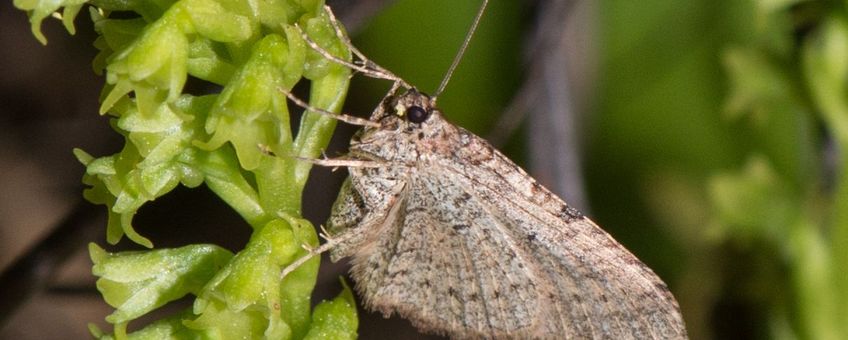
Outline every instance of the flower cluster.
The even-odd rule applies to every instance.
[[[84,196],[91,202],[108,206],[107,242],[114,244],[126,236],[134,242],[152,249],[154,243],[133,228],[133,216],[146,203],[166,194],[180,184],[190,188],[205,184],[253,227],[253,236],[242,251],[235,254],[214,245],[191,245],[175,249],[157,249],[112,254],[93,244],[90,248],[98,287],[107,302],[117,310],[106,319],[115,326],[113,335],[91,327],[97,337],[124,339],[204,337],[225,339],[262,337],[280,339],[355,338],[357,323],[352,293],[346,288],[337,299],[319,304],[312,313],[309,299],[317,277],[318,258],[311,260],[281,281],[280,269],[306,252],[300,245],[317,245],[314,227],[300,216],[302,191],[311,165],[297,157],[317,157],[329,141],[336,122],[332,118],[308,112],[299,121],[298,135],[293,134],[285,93],[304,77],[311,82],[309,105],[338,113],[347,90],[350,70],[328,61],[305,44],[304,35],[330,53],[349,61],[350,55],[320,0],[247,1],[243,0],[88,0],[16,0],[14,5],[29,12],[34,35],[45,44],[39,25],[50,15],[61,17],[67,29],[73,34],[73,19],[87,4],[99,36],[94,45],[101,51],[94,61],[95,71],[104,72],[107,83],[102,93],[100,113],[111,116],[114,129],[125,137],[124,149],[114,155],[96,158],[79,149],[74,152],[86,167]],[[192,308],[127,335],[127,323],[188,293],[197,297]],[[199,81],[202,95],[186,93],[184,86],[190,77]]]

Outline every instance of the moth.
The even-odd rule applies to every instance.
[[[686,330],[676,301],[661,279],[601,228],[537,182],[531,176],[481,138],[449,122],[436,105],[436,97],[427,96],[384,69],[374,65],[351,48],[365,63],[354,64],[328,57],[374,76],[395,80],[395,85],[366,122],[348,116],[347,121],[364,126],[353,136],[346,158],[313,160],[318,165],[347,167],[349,172],[327,223],[327,242],[310,254],[329,250],[333,261],[350,256],[352,265],[351,274],[366,308],[382,312],[387,317],[396,312],[422,331],[459,338],[562,339],[686,339]],[[471,31],[483,12],[481,7]],[[437,93],[444,89],[445,79]]]

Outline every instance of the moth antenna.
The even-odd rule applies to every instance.
[[[442,93],[463,56],[470,42],[470,41],[476,30],[488,4],[488,0],[483,0],[483,1],[470,28],[467,33],[462,44],[446,74],[432,97],[432,101],[434,104],[438,96]]]
[[[298,106],[306,110],[314,112],[352,125],[376,127],[380,127],[380,124],[366,119],[344,114],[338,114],[322,109],[310,106],[309,104],[298,98],[288,91],[282,88],[278,88],[279,91],[283,93],[293,102]]]

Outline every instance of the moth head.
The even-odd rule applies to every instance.
[[[390,102],[391,107],[390,111],[396,116],[412,124],[421,124],[427,121],[434,111],[433,102],[429,96],[414,89],[409,90],[405,93],[394,98]]]
[[[379,127],[365,127],[354,135],[351,141],[352,151],[374,155],[381,159],[391,159],[402,160],[408,157],[415,158],[419,148],[427,148],[427,144],[436,136],[442,135],[445,128],[446,123],[430,96],[420,92],[413,88],[401,93],[386,97],[370,119],[378,123]]]
[[[412,88],[403,93],[390,96],[383,101],[378,109],[372,117],[372,120],[380,122],[384,127],[389,129],[403,125],[409,125],[415,127],[419,127],[431,118],[437,110],[431,97]]]

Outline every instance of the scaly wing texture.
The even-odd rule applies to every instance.
[[[353,255],[353,276],[368,308],[388,314],[397,312],[425,331],[465,338],[677,339],[687,337],[676,303],[664,283],[649,269],[601,229],[534,181],[510,161],[493,149],[475,150],[483,141],[472,135],[465,143],[465,162],[456,162],[446,157],[405,173],[394,173],[391,178],[404,177],[405,184],[402,193],[369,242]],[[382,176],[373,173],[366,177],[354,178],[359,190],[365,190]]]
[[[686,338],[685,327],[676,302],[664,283],[647,267],[600,228],[536,182],[522,170],[479,138],[458,128],[460,148],[433,162],[439,165],[427,167],[434,173],[453,179],[453,186],[467,188],[507,230],[518,241],[524,236],[527,242],[519,242],[522,249],[534,259],[534,276],[539,277],[540,294],[546,297],[542,304],[549,307],[540,318],[545,334],[563,334],[575,338],[638,338],[670,339]],[[466,162],[457,162],[452,157],[462,157]]]
[[[382,311],[386,315],[397,312],[418,327],[427,331],[459,337],[501,336],[508,334],[529,336],[534,327],[533,320],[541,307],[536,280],[529,268],[535,262],[524,253],[495,216],[484,210],[480,202],[462,189],[452,185],[447,179],[434,176],[418,177],[408,182],[398,213],[392,216],[374,244],[362,248],[362,252],[354,255],[352,274],[368,308]]]
[[[386,168],[351,169],[351,180],[331,223],[331,228],[360,234],[334,249],[334,257],[353,255],[353,276],[367,308],[389,314],[396,312],[424,331],[460,338],[619,339],[686,339],[685,328],[676,302],[663,282],[648,268],[601,229],[537,183],[523,171],[481,139],[461,129],[446,125],[441,133],[421,141],[418,160],[413,164],[396,164]],[[391,152],[383,156],[388,159],[397,155]]]

